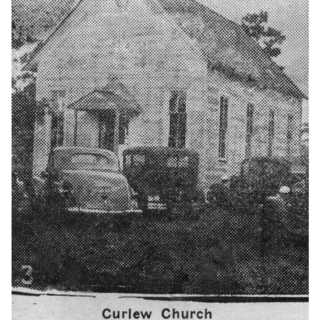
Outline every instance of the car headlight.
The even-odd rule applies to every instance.
[[[148,196],[148,201],[151,202],[160,202],[160,196],[158,195],[154,196]]]

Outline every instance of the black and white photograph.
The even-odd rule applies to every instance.
[[[11,91],[12,293],[13,320],[114,319],[260,319],[308,319],[309,271],[309,92],[308,88],[309,42],[308,0],[11,0],[11,44],[12,60]]]

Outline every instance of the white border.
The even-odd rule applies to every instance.
[[[11,163],[11,110],[10,106],[11,94],[11,43],[10,39],[11,35],[11,5],[10,1],[3,1],[1,4],[1,17],[0,21],[1,25],[1,75],[1,113],[0,122],[1,137],[0,141],[1,159],[1,173],[0,177],[1,185],[0,189],[2,213],[1,214],[0,233],[1,253],[2,257],[0,266],[1,282],[0,286],[1,302],[1,318],[6,319],[11,319],[11,240],[10,236],[11,228],[11,185],[10,181]],[[311,278],[311,315],[310,319],[317,319],[320,312],[317,303],[320,295],[317,286],[320,276],[320,264],[318,244],[320,244],[319,235],[319,231],[320,208],[318,199],[319,195],[320,167],[319,150],[320,128],[319,122],[320,118],[319,87],[320,87],[319,71],[319,62],[320,52],[318,38],[319,40],[320,21],[319,17],[320,7],[319,1],[315,0],[310,0],[310,16],[311,26],[310,41],[311,45],[310,60],[310,113],[311,171],[311,183],[310,187],[311,193],[310,211],[311,215],[310,223],[311,255],[312,256],[310,272]]]
[[[319,235],[320,208],[319,203],[319,188],[318,184],[320,177],[320,170],[319,166],[320,160],[319,143],[320,133],[319,118],[320,120],[319,89],[319,57],[320,53],[319,46],[319,35],[317,31],[320,29],[320,24],[318,15],[320,8],[320,3],[316,0],[310,0],[309,16],[310,22],[310,64],[309,68],[310,72],[310,91],[309,95],[310,129],[310,210],[310,251],[311,255],[310,264],[310,309],[310,319],[319,319],[319,280],[320,278],[319,273],[320,267],[319,250],[318,246],[320,242]]]
[[[11,5],[10,1],[4,1],[1,4],[1,19],[0,17],[1,29],[0,37],[1,45],[1,79],[0,85],[1,91],[1,107],[0,128],[1,132],[0,147],[1,153],[0,178],[1,184],[0,188],[1,202],[1,231],[0,229],[1,257],[0,271],[1,277],[0,290],[1,300],[1,317],[8,319],[11,315],[11,236],[11,180],[11,110],[10,106],[11,96],[11,14]]]

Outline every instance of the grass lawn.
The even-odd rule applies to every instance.
[[[13,220],[13,286],[22,285],[23,273],[20,268],[24,265],[32,266],[33,287],[42,289],[49,288],[80,291],[117,292],[211,294],[308,294],[308,256],[306,248],[287,244],[275,243],[268,247],[266,253],[261,257],[260,242],[260,225],[257,217],[237,214],[218,209],[208,208],[198,221],[185,221],[179,220],[170,222],[157,219],[133,221],[128,228],[116,230],[105,223],[89,218],[47,220],[42,218],[19,218]]]

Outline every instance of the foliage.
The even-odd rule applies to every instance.
[[[40,39],[55,26],[69,11],[75,1],[76,0],[13,0],[12,7],[12,47],[16,49],[27,43],[34,42]]]
[[[245,32],[251,37],[255,39],[261,46],[266,54],[270,57],[278,57],[281,53],[281,49],[278,47],[286,40],[286,36],[282,34],[282,32],[272,27],[267,27],[268,19],[268,14],[266,11],[262,11],[259,13],[248,14],[242,18],[242,27]]]
[[[40,212],[27,220],[14,223],[13,250],[13,283],[19,286],[19,265],[32,265],[34,272],[34,286],[40,288],[54,287],[55,289],[105,292],[176,293],[205,294],[217,294],[296,293],[307,294],[308,262],[306,252],[289,244],[285,247],[274,247],[275,251],[261,260],[259,253],[259,220],[254,216],[245,216],[218,209],[208,209],[198,222],[193,222],[180,220],[169,222],[161,220],[133,220],[130,227],[117,229],[105,219],[85,216],[70,217],[57,219],[48,219],[44,212]]]
[[[26,181],[30,180],[32,169],[33,137],[36,105],[35,96],[35,83],[30,83],[24,90],[20,90],[12,94],[12,159],[13,171],[15,171]]]

